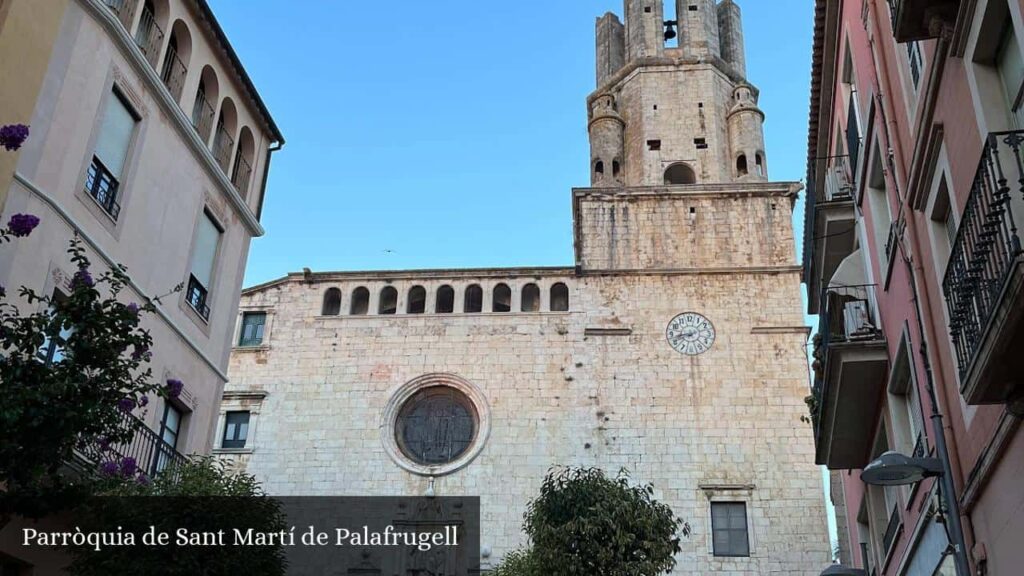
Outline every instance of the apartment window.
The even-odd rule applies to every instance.
[[[912,79],[915,90],[919,87],[923,69],[923,57],[920,45],[918,41],[907,42],[906,47],[908,54],[909,65]]]
[[[104,210],[114,221],[119,217],[122,181],[127,155],[139,117],[133,112],[120,94],[115,89],[108,97],[95,146],[92,161],[87,171],[85,190]]]
[[[158,449],[153,466],[152,474],[158,473],[162,471],[170,464],[177,449],[183,416],[180,410],[168,403],[166,403],[160,426],[160,435],[162,442]]]
[[[711,507],[712,518],[713,550],[714,556],[723,557],[746,557],[750,555],[749,548],[749,539],[746,512],[746,504],[742,502],[712,502]]]
[[[65,358],[64,350],[64,346],[75,330],[71,325],[62,325],[59,327],[54,327],[55,334],[47,334],[43,344],[39,349],[37,353],[37,358],[43,363],[48,365],[61,362]],[[51,298],[51,302],[57,303],[68,298],[61,291],[55,290]],[[52,317],[55,311],[54,307],[52,303],[48,310],[48,314]]]
[[[191,307],[204,319],[208,320],[210,313],[208,298],[213,276],[215,263],[220,241],[223,231],[219,225],[209,213],[204,211],[199,223],[197,231],[186,298]]]
[[[871,211],[872,231],[878,253],[879,270],[884,275],[888,266],[888,256],[893,245],[892,228],[892,216],[891,209],[887,195],[885,178],[881,162],[881,150],[876,142],[871,155],[871,166],[868,176],[867,185],[869,206]]]
[[[871,548],[878,555],[874,563],[878,566],[883,566],[895,542],[901,522],[901,516],[899,506],[898,492],[901,488],[897,486],[878,486],[868,485],[867,490],[867,495]],[[887,433],[883,425],[877,437],[871,459],[875,459],[891,449]]]
[[[905,333],[898,353],[894,363],[888,390],[888,395],[893,434],[897,451],[906,455],[911,455],[922,458],[927,450],[925,443],[923,417],[917,386],[913,374],[907,334]]]
[[[245,447],[248,433],[250,418],[250,412],[246,411],[233,411],[226,413],[225,420],[225,424],[221,447],[229,449],[240,449]]]
[[[1022,106],[1022,87],[1024,87],[1024,59],[1022,59],[1017,37],[1012,21],[1007,20],[1002,33],[996,57],[996,65],[1003,90],[1010,113],[1013,128],[1018,129],[1024,128],[1024,106]]]
[[[249,347],[260,346],[263,341],[264,332],[266,321],[266,313],[262,312],[243,313],[241,332],[239,346],[244,347]]]
[[[940,282],[944,277],[945,273],[953,247],[956,243],[957,227],[951,201],[951,197],[947,182],[946,175],[942,174],[934,194],[934,202],[930,210],[930,218],[931,236],[935,261],[935,270]]]

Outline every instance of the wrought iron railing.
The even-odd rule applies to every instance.
[[[854,185],[852,172],[850,168],[850,156],[843,155],[829,158],[826,170],[825,197],[826,201],[847,201],[853,199],[854,189]]]
[[[883,549],[887,555],[891,550],[891,548],[895,541],[901,522],[899,506],[897,504],[893,509],[890,515],[887,527],[883,539]]]
[[[244,197],[248,190],[252,169],[248,161],[243,156],[240,151],[236,155],[235,164],[232,175],[232,182],[240,194]]]
[[[966,206],[963,212],[943,283],[950,319],[950,331],[957,357],[961,377],[965,377],[977,353],[986,330],[1000,302],[1001,293],[1022,253],[1021,243],[1013,210],[1011,193],[1024,194],[1024,160],[1021,153],[1024,142],[1024,131],[991,133],[988,137]]]
[[[213,123],[215,113],[213,108],[209,103],[204,92],[200,89],[197,93],[192,115],[192,123],[204,145],[208,141]]]
[[[190,275],[190,279],[187,287],[186,296],[186,300],[201,317],[208,320],[210,314],[210,310],[207,304],[208,293],[207,288],[200,283],[194,276]]]
[[[229,174],[231,154],[233,149],[234,142],[222,123],[218,122],[213,144],[213,150],[215,158],[225,174]]]
[[[132,18],[137,0],[103,0],[104,4],[116,15],[126,30],[130,28]]]
[[[155,15],[148,5],[143,6],[142,12],[135,37],[135,41],[153,68],[156,68],[159,58],[159,53],[164,35],[163,31],[156,21]]]
[[[114,220],[118,219],[120,208],[118,201],[119,182],[101,161],[95,155],[92,162],[88,168],[85,185],[85,190]]]
[[[926,456],[926,448],[924,432],[922,431],[918,433],[912,456],[915,458],[922,458]]]
[[[119,465],[127,459],[132,459],[138,469],[150,478],[188,459],[168,443],[156,432],[151,429],[141,420],[132,414],[124,412],[121,423],[123,428],[131,432],[131,439],[123,443],[91,443],[81,446],[77,452],[79,461],[77,465],[89,474],[100,473],[100,467],[109,462]]]
[[[174,48],[170,47],[166,54],[161,73],[161,79],[169,91],[176,102],[180,101],[185,79],[187,74],[187,69]]]

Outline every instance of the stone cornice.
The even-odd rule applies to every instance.
[[[107,31],[121,52],[145,83],[149,92],[159,104],[196,158],[214,182],[216,188],[234,208],[236,214],[255,238],[266,233],[252,211],[230,181],[213,156],[212,152],[201,140],[183,110],[173,98],[131,37],[116,16],[99,0],[77,0]]]

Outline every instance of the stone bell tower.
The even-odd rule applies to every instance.
[[[740,8],[731,0],[676,0],[676,21],[666,21],[664,0],[625,0],[625,24],[610,12],[597,20],[597,90],[588,98],[592,187],[627,187],[759,181],[767,181],[767,158],[764,150],[763,113],[757,106],[758,90],[747,82]]]

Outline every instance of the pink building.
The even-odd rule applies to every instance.
[[[1019,429],[1024,408],[1024,269],[1020,238],[1024,230],[1024,102],[1024,12],[1021,0],[817,0],[810,125],[805,270],[810,312],[822,318],[815,349],[814,422],[818,463],[832,469],[832,494],[839,518],[841,562],[873,574],[1020,574],[1024,561],[1024,436]],[[859,476],[868,463],[887,451],[942,461],[946,474],[903,487],[869,486]],[[962,531],[953,520],[941,490],[954,493]]]

